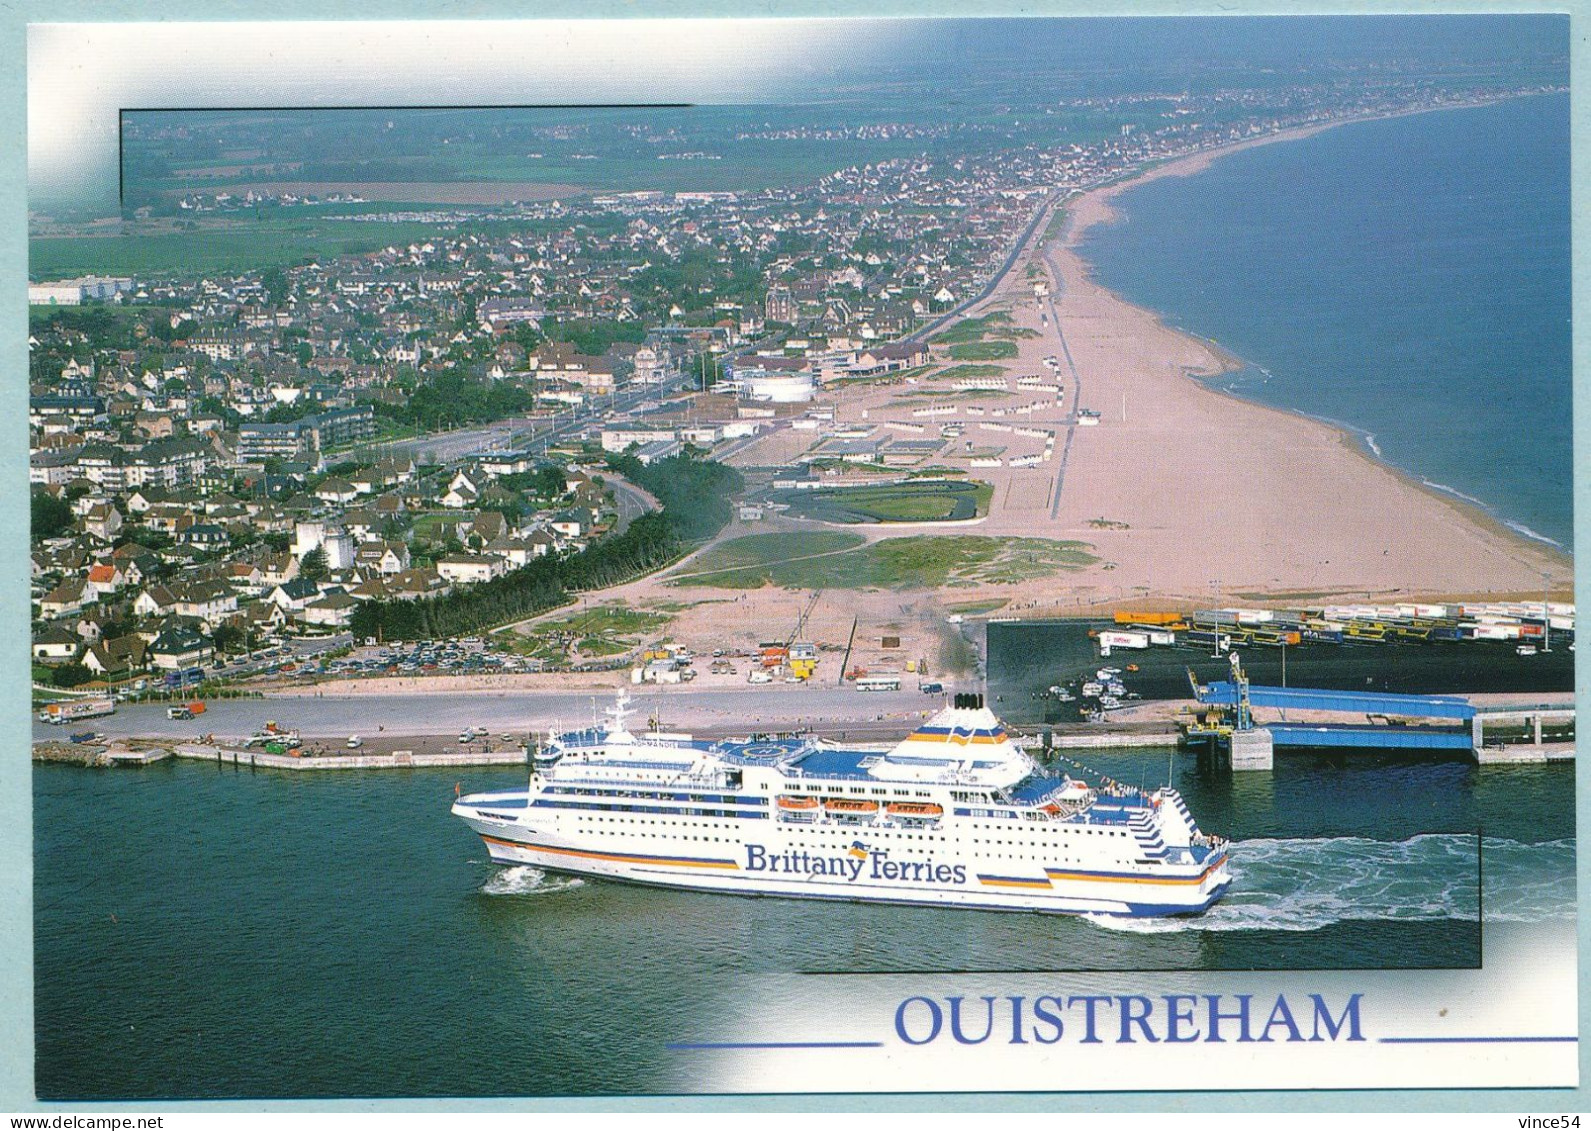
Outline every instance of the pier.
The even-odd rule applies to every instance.
[[[1574,759],[1574,741],[1544,741],[1544,725],[1572,725],[1575,715],[1572,705],[1550,704],[1479,707],[1463,696],[1405,694],[1249,685],[1236,656],[1232,659],[1233,679],[1200,685],[1189,670],[1189,678],[1198,704],[1212,709],[1180,724],[1185,745],[1201,745],[1227,758],[1233,770],[1272,770],[1276,750],[1286,748],[1398,751],[1463,751],[1482,765],[1541,763]],[[1366,723],[1286,721],[1286,710],[1362,715]],[[1529,741],[1486,743],[1486,726],[1523,729]],[[1261,724],[1253,721],[1253,708],[1270,708],[1282,712],[1282,719]]]

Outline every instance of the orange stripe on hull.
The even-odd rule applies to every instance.
[[[1219,864],[1213,864],[1195,877],[1153,877],[1110,876],[1091,873],[1078,873],[1049,868],[1045,869],[1047,875],[1053,880],[1060,880],[1084,882],[1113,882],[1138,884],[1187,885],[1200,885],[1218,868]]]

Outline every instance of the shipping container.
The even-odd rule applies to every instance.
[[[1478,640],[1506,640],[1518,637],[1517,626],[1511,626],[1487,624],[1476,624],[1472,630],[1472,638]]]
[[[57,725],[63,724],[69,721],[113,714],[115,709],[114,701],[108,697],[89,698],[56,702],[47,704],[38,716],[40,720]]]
[[[1113,618],[1117,624],[1146,625],[1167,625],[1179,622],[1182,618],[1182,614],[1174,612],[1132,612],[1116,611]]]

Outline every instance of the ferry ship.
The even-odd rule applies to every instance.
[[[978,695],[961,695],[892,748],[862,748],[801,737],[710,741],[676,733],[633,733],[627,728],[628,702],[623,693],[604,723],[551,735],[535,756],[527,789],[460,796],[451,810],[482,837],[492,862],[651,885],[736,894],[1111,916],[1192,915],[1206,910],[1231,884],[1226,841],[1201,833],[1178,792],[1168,787],[1152,792],[1049,773],[1015,742]]]

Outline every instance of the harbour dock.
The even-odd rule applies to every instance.
[[[527,761],[526,751],[519,747],[436,753],[420,753],[407,749],[395,750],[389,753],[356,753],[295,755],[270,753],[257,750],[211,744],[183,743],[171,749],[176,757],[231,765],[300,771],[323,770],[405,769],[435,767],[506,766],[524,765]]]
[[[1236,656],[1232,657],[1232,679],[1201,684],[1188,672],[1196,701],[1208,710],[1194,712],[1180,723],[1183,745],[1203,748],[1227,760],[1234,770],[1271,770],[1277,748],[1396,751],[1464,751],[1482,765],[1541,763],[1574,759],[1572,735],[1575,711],[1564,704],[1477,706],[1463,696],[1402,694],[1250,685]],[[1361,715],[1366,722],[1286,721],[1286,711]],[[1486,741],[1487,725],[1517,733],[1515,742]],[[1254,708],[1271,708],[1280,712],[1281,720],[1258,723],[1253,717]]]

